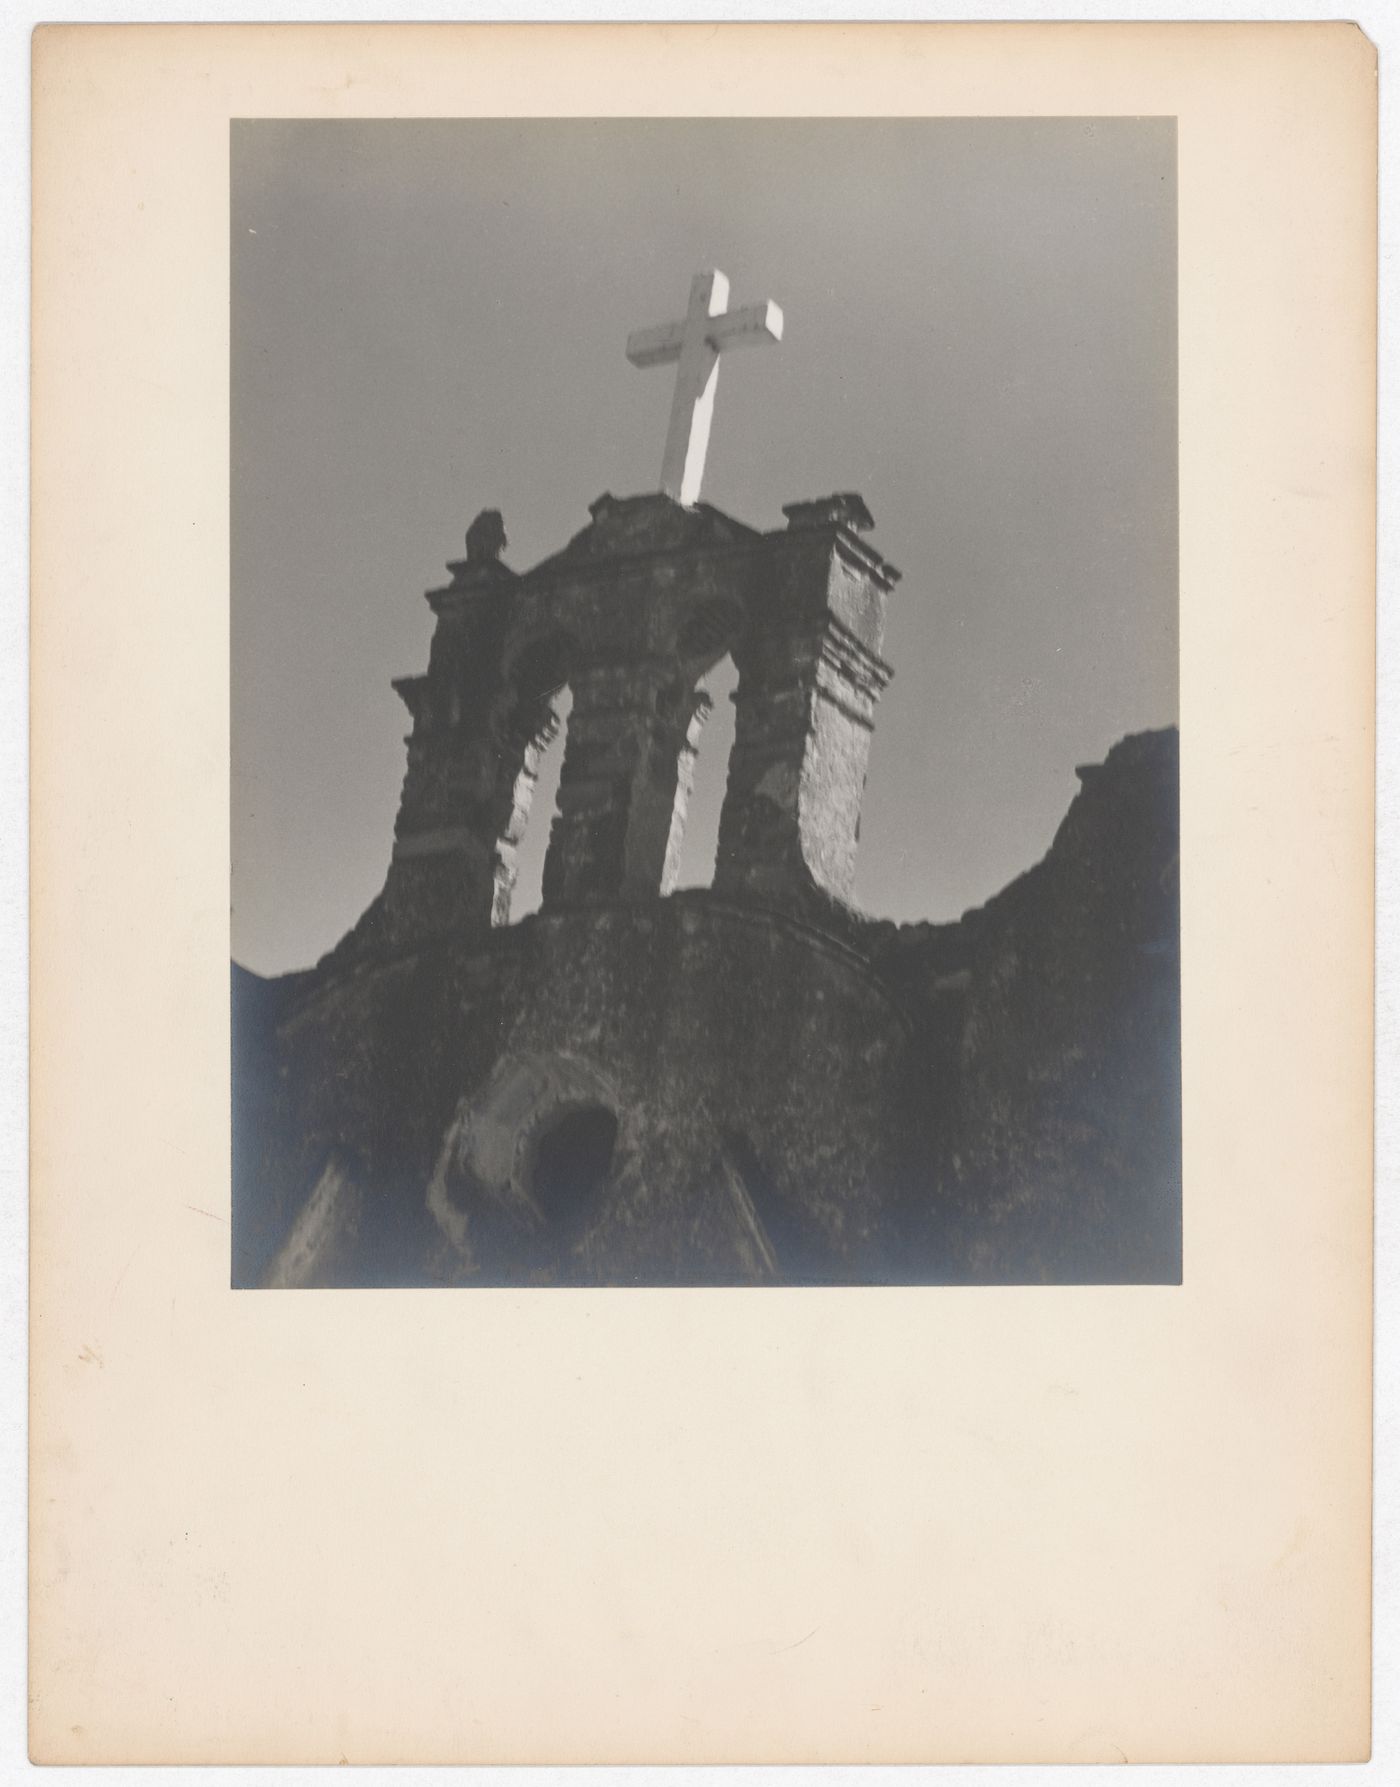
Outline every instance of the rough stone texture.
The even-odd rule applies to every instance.
[[[762,536],[702,505],[687,510],[663,497],[600,500],[565,551],[520,577],[501,564],[501,517],[480,517],[449,586],[429,596],[439,620],[426,673],[397,684],[413,720],[401,808],[384,892],[316,969],[268,983],[234,967],[234,1282],[241,1285],[360,1284],[1175,1281],[1181,1269],[1175,733],[1136,735],[1090,770],[1046,860],[959,924],[898,926],[861,917],[847,903],[874,708],[890,672],[878,656],[893,571],[858,538],[871,522],[858,496],[790,506],[787,529]],[[696,741],[706,706],[697,683],[727,651],[737,665],[736,730],[713,889],[672,894]],[[574,695],[540,913],[507,923],[515,860],[559,689]]]
[[[910,1247],[942,1261],[942,1276],[972,1282],[1176,1282],[1181,1271],[1178,759],[1176,733],[1167,730],[1125,738],[1101,764],[1079,770],[1083,784],[1045,860],[955,927],[904,927],[875,952],[877,961],[924,996],[924,1029],[919,1065],[924,1126],[918,1149],[939,1195],[914,1211]]]

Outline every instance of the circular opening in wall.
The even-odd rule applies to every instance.
[[[535,1202],[562,1247],[571,1245],[582,1236],[598,1212],[611,1173],[618,1130],[617,1116],[604,1106],[595,1105],[570,1110],[545,1128],[535,1145],[528,1189]]]

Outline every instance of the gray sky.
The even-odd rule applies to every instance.
[[[432,619],[423,599],[481,507],[503,510],[514,568],[525,569],[585,525],[590,501],[656,487],[674,371],[632,369],[622,351],[629,330],[682,316],[693,272],[722,268],[737,306],[772,297],[786,313],[783,345],[724,358],[703,498],[759,528],[782,526],[781,504],[849,488],[863,494],[877,522],[871,542],[905,574],[891,598],[885,653],[896,673],[879,713],[862,822],[857,898],[866,911],[899,919],[957,917],[1042,856],[1077,786],[1073,771],[1129,732],[1176,719],[1176,193],[1172,120],[1097,120],[262,122],[232,126],[232,811],[234,956],[264,973],[307,964],[337,940],[383,883],[404,764],[405,713],[388,681],[425,667]],[[704,873],[732,726],[722,700],[700,768],[688,880]],[[528,844],[542,840],[553,791],[543,785]]]

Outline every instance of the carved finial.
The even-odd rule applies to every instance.
[[[468,565],[496,561],[508,544],[501,511],[493,509],[485,509],[479,513],[467,531],[465,539],[466,554]]]

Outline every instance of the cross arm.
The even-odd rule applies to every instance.
[[[710,320],[706,338],[719,349],[781,341],[783,333],[783,313],[776,303],[768,301],[734,310]]]
[[[628,336],[626,344],[626,357],[633,365],[643,368],[679,360],[683,344],[685,328],[684,323],[670,323],[633,332]]]
[[[784,315],[776,303],[769,301],[735,310],[707,319],[705,338],[714,349],[721,352],[732,347],[782,341]],[[685,341],[686,323],[682,321],[636,331],[627,336],[626,357],[634,366],[641,368],[679,361]]]

